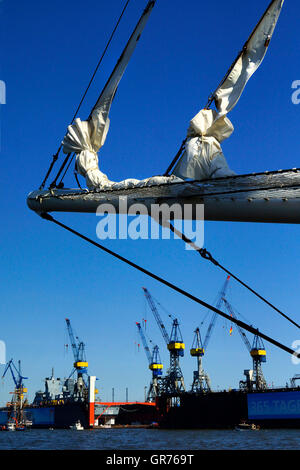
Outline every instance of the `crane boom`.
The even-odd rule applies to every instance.
[[[262,339],[257,335],[254,336],[253,344],[251,345],[245,333],[241,327],[237,325],[240,335],[248,350],[253,361],[253,375],[250,379],[250,371],[245,371],[246,381],[240,381],[240,387],[247,387],[252,389],[254,387],[258,390],[262,390],[267,389],[267,384],[262,370],[261,363],[266,361],[266,351]],[[235,319],[237,318],[233,309],[229,302],[223,297],[223,301],[225,306],[230,314]]]
[[[13,359],[11,359],[7,364],[4,371],[2,378],[4,378],[8,370],[10,370],[16,389],[21,389],[22,386],[23,388],[23,380],[27,379],[27,377],[23,377],[21,374],[20,361],[19,362],[19,368],[18,370],[13,361]],[[17,374],[17,378],[15,374],[15,372]]]
[[[149,364],[150,365],[152,361],[152,358],[150,350],[148,345],[147,342],[146,338],[142,330],[141,326],[139,322],[136,322],[137,327],[141,338],[146,355],[148,360]]]
[[[64,319],[66,320],[67,328],[71,343],[71,345],[74,357],[74,360],[77,361],[79,360],[79,349],[76,342],[71,324],[70,320],[68,318]]]
[[[71,324],[70,320],[68,318],[64,319],[66,320],[67,328],[71,343],[71,345],[74,357],[74,367],[77,371],[79,375],[82,375],[83,373],[87,373],[88,362],[86,361],[85,352],[85,347],[84,342],[80,341],[78,337],[75,338]]]
[[[203,347],[206,351],[212,332],[216,322],[217,317],[217,313],[213,313],[212,319],[209,325],[203,344]],[[222,303],[226,293],[230,276],[227,276],[227,277],[220,292],[219,293],[217,303],[215,308],[220,309]]]
[[[252,348],[250,343],[245,333],[242,328],[238,325],[237,326],[238,330],[241,337],[249,352],[250,352]],[[237,319],[237,318],[232,307],[228,301],[224,298],[223,297],[223,301],[225,305],[225,306],[230,314],[233,318]]]
[[[149,292],[144,286],[143,289],[146,298],[152,311],[156,321],[159,327],[165,341],[167,345],[170,343],[170,338],[163,323],[155,304],[150,293]]]

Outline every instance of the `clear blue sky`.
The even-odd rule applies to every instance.
[[[182,363],[186,384],[190,385],[195,364],[188,353],[193,337],[193,331],[207,313],[200,307],[39,218],[25,206],[27,194],[39,186],[52,157],[58,147],[125,1],[73,0],[44,2],[3,0],[0,4],[1,24],[0,78],[7,85],[7,105],[0,105],[1,121],[1,319],[0,338],[6,342],[8,358],[21,359],[31,398],[54,366],[56,376],[65,377],[71,369],[72,355],[65,355],[66,332],[64,318],[68,316],[77,332],[86,343],[90,372],[99,378],[98,386],[103,400],[109,400],[114,386],[116,399],[125,399],[126,386],[131,400],[143,399],[144,387],[150,379],[144,351],[136,352],[137,333],[135,323],[147,315],[149,332],[158,343],[166,367],[168,356],[150,313],[146,311],[141,287],[145,286],[170,311],[179,316],[187,351]],[[267,5],[267,0],[227,1],[200,2],[196,0],[157,0],[157,4],[120,85],[111,113],[111,128],[105,146],[101,152],[101,169],[116,181],[129,177],[143,178],[164,172],[185,135],[189,120],[205,105],[208,96],[220,81]],[[291,83],[300,78],[299,49],[299,3],[295,0],[287,0],[264,62],[248,84],[240,101],[230,116],[235,128],[234,135],[222,146],[230,166],[238,173],[298,167],[300,151],[299,132],[300,107],[291,103]],[[300,227],[296,225],[207,222],[205,226],[205,245],[217,259],[291,316],[299,320],[299,243]],[[186,252],[181,241],[112,241],[106,245],[209,302],[213,302],[225,278],[224,274],[193,252]],[[220,318],[205,357],[205,366],[215,388],[237,387],[244,369],[251,367],[250,358],[235,328],[230,338],[228,325]],[[232,280],[228,299],[252,324],[289,346],[300,337],[300,332]],[[97,75],[79,115],[83,119],[87,117],[147,1],[132,0],[102,67]],[[265,371],[268,383],[283,384],[300,370],[299,366],[292,365],[289,355],[266,343],[268,358]],[[95,239],[97,219],[96,215],[62,214],[57,217]],[[10,377],[0,389],[0,403],[6,403],[11,385]],[[71,175],[66,182],[70,187],[75,184]]]

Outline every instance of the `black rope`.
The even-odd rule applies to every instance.
[[[126,10],[130,0],[127,0],[125,5],[122,11],[107,43],[98,63],[95,69],[86,89],[72,118],[71,123],[72,124],[82,104],[89,89],[100,66],[108,48],[113,38],[121,20]],[[48,178],[57,159],[61,149],[62,145],[61,144],[57,151],[57,152],[54,156],[50,166],[46,175],[39,189],[43,189]],[[63,163],[58,173],[53,181],[49,187],[56,187],[56,182],[68,161],[71,154],[68,154]]]
[[[82,188],[79,181],[77,174],[77,173],[76,169],[74,172],[74,176],[78,186],[82,191]]]
[[[298,358],[300,358],[300,354],[298,354],[293,350],[270,337],[262,333],[257,329],[239,320],[234,318],[186,291],[173,284],[159,276],[151,272],[122,256],[98,243],[55,219],[49,213],[40,213],[41,217],[46,220],[50,221],[70,232],[114,257],[152,278],[199,304],[213,311],[228,320],[236,324],[256,336],[258,336],[286,352],[293,355]]]
[[[184,139],[182,143],[180,148],[175,156],[164,174],[164,176],[169,176],[169,173],[172,169],[178,160],[182,153],[185,147],[185,144],[187,140],[187,139],[188,138]]]
[[[186,243],[193,247],[194,250],[199,253],[200,256],[205,259],[208,260],[228,274],[255,295],[272,308],[295,326],[300,329],[300,325],[280,310],[265,298],[258,293],[248,285],[223,266],[216,260],[213,257],[205,248],[200,248],[196,245],[191,240],[178,230],[170,223],[169,226],[170,230],[182,239]]]
[[[72,163],[75,156],[75,154],[73,153],[71,158],[70,158],[65,170],[58,185],[58,187],[63,187],[63,180],[71,164]]]
[[[58,157],[61,147],[59,147],[58,151],[53,156],[53,158],[49,168],[46,174],[44,179],[39,188],[39,190],[41,190],[43,189],[48,178],[56,161],[57,161]]]

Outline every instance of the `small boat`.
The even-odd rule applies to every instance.
[[[84,428],[81,424],[79,420],[72,426],[70,426],[70,429],[75,430],[84,430]]]
[[[24,423],[24,424],[26,428],[30,428],[33,424],[32,420],[26,419]]]
[[[260,426],[253,423],[246,423],[244,422],[237,425],[235,429],[239,431],[248,430],[259,430],[260,428]]]
[[[4,428],[8,431],[15,431],[16,429],[16,423],[12,421],[11,421],[6,424],[6,428]]]

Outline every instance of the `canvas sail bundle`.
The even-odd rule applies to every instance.
[[[215,178],[234,175],[235,173],[229,169],[228,165],[222,151],[221,142],[229,137],[235,129],[229,119],[225,116],[218,119],[216,111],[209,109],[203,109],[191,120],[187,135],[188,136],[183,155],[174,169],[173,174],[184,179],[194,179],[199,180],[211,178]]]

